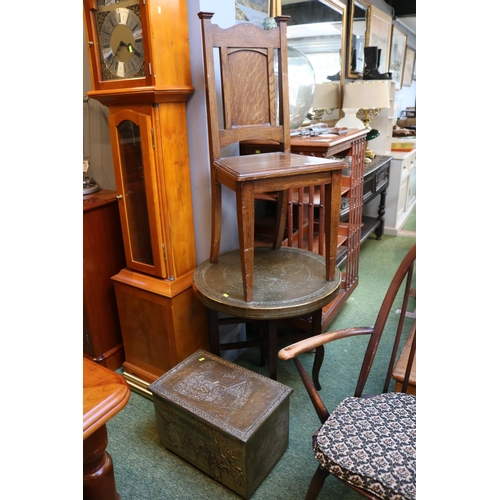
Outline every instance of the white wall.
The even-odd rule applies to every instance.
[[[210,169],[209,158],[207,120],[201,34],[201,22],[197,15],[199,11],[214,12],[213,22],[223,28],[229,27],[235,24],[235,7],[234,0],[189,0],[188,5],[188,18],[190,46],[192,83],[194,92],[187,102],[187,116],[189,139],[189,148],[193,202],[193,209],[195,224],[197,259],[199,264],[209,257],[211,233]],[[233,192],[223,187],[223,214],[221,242],[221,252],[238,249],[237,226],[235,210],[235,196]],[[232,151],[223,151],[227,155],[235,154],[234,147]]]
[[[108,123],[108,109],[95,99],[85,100],[86,95],[92,88],[86,38],[83,31],[83,105],[83,160],[87,155],[90,159],[90,167],[86,175],[93,178],[102,189],[116,190],[116,185],[110,141],[110,137]]]

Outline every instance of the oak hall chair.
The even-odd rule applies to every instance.
[[[224,30],[212,22],[213,13],[200,12],[202,34],[210,152],[212,203],[212,218],[210,263],[218,263],[220,249],[222,200],[221,196],[222,184],[235,192],[243,286],[246,302],[252,302],[254,278],[254,233],[255,215],[254,198],[262,193],[277,192],[279,207],[272,247],[279,251],[284,236],[289,188],[325,184],[325,247],[326,281],[333,281],[335,272],[337,239],[340,213],[341,171],[346,162],[290,153],[290,125],[288,79],[288,56],[286,32],[287,15],[276,17],[278,27],[268,30],[249,23],[241,23]],[[246,140],[268,140],[278,142],[280,151],[276,152],[229,157],[221,157],[221,148]],[[216,74],[220,77],[221,108],[219,109]],[[219,114],[222,122],[219,126]]]
[[[306,499],[316,499],[328,475],[335,476],[366,497],[373,499],[416,500],[416,395],[406,394],[416,350],[416,321],[406,316],[416,258],[416,245],[414,245],[404,258],[390,284],[373,327],[354,327],[321,334],[293,344],[279,351],[278,356],[284,360],[293,359],[321,423],[320,427],[313,436],[313,450],[319,465],[311,481]],[[359,335],[367,335],[369,339],[354,395],[345,399],[330,414],[315,388],[298,356],[315,348],[324,354],[324,344]],[[383,388],[380,394],[366,396],[362,395],[384,330],[384,336],[394,335],[393,346]],[[388,392],[401,338],[403,332],[413,339],[400,392]],[[401,303],[401,313],[397,316],[395,303]],[[385,327],[393,324],[393,328]]]

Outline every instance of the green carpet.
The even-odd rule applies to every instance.
[[[152,400],[132,392],[129,404],[108,423],[108,451],[113,459],[117,488],[122,500],[216,499],[220,500],[235,499],[239,497],[175,455],[162,447],[159,443]],[[311,436],[319,426],[319,422],[292,362],[278,361],[278,381],[294,389],[290,402],[290,430],[289,447],[283,456],[252,496],[253,500],[288,500],[303,499],[317,464],[312,454],[311,445]],[[388,285],[399,263],[416,240],[415,236],[402,236],[394,237],[385,235],[380,242],[371,237],[364,242],[361,249],[359,285],[331,325],[331,329],[352,326],[372,325]],[[327,407],[331,408],[346,396],[352,395],[366,339],[354,337],[326,347],[325,361],[321,373],[322,390],[321,394]],[[328,499],[358,500],[364,498],[333,478],[328,478],[319,498]],[[379,367],[383,359],[387,358],[388,338],[380,345],[366,392],[380,390],[382,377]],[[265,375],[267,370],[257,365],[258,354],[256,349],[248,349],[238,361],[240,365]],[[305,354],[302,362],[308,368],[312,365],[313,354]],[[408,309],[412,310],[415,306],[414,301]],[[393,314],[393,321],[397,321],[397,315]]]
[[[412,211],[403,227],[403,230],[416,232],[416,206],[415,206]]]

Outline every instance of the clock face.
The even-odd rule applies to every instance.
[[[142,35],[142,27],[138,0],[125,0],[119,1],[102,0],[98,1],[97,24],[99,31],[99,50],[101,61],[102,80],[135,78],[145,76],[144,57],[144,49]]]

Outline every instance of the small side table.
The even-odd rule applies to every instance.
[[[321,333],[321,322],[322,308],[335,298],[341,288],[341,272],[336,266],[332,281],[325,280],[325,258],[315,253],[291,247],[283,247],[277,251],[269,247],[256,247],[254,269],[254,299],[251,303],[245,300],[241,274],[240,254],[238,250],[221,254],[217,264],[206,261],[196,269],[193,278],[193,290],[198,299],[208,308],[211,353],[220,356],[221,350],[227,350],[261,346],[261,355],[267,353],[270,379],[277,380],[277,344],[278,340],[277,321],[289,319],[311,317],[307,330],[280,337],[282,341],[290,343]],[[245,341],[220,344],[219,325],[233,323],[263,323],[267,332],[257,341]],[[325,351],[319,348],[316,352],[313,374],[315,385],[319,388],[319,372]],[[219,320],[218,312],[228,316]]]
[[[130,389],[124,377],[111,370],[83,357],[83,499],[88,500],[119,500],[120,498],[116,490],[113,466],[111,456],[106,452],[107,440],[106,422],[124,408],[130,397]]]

